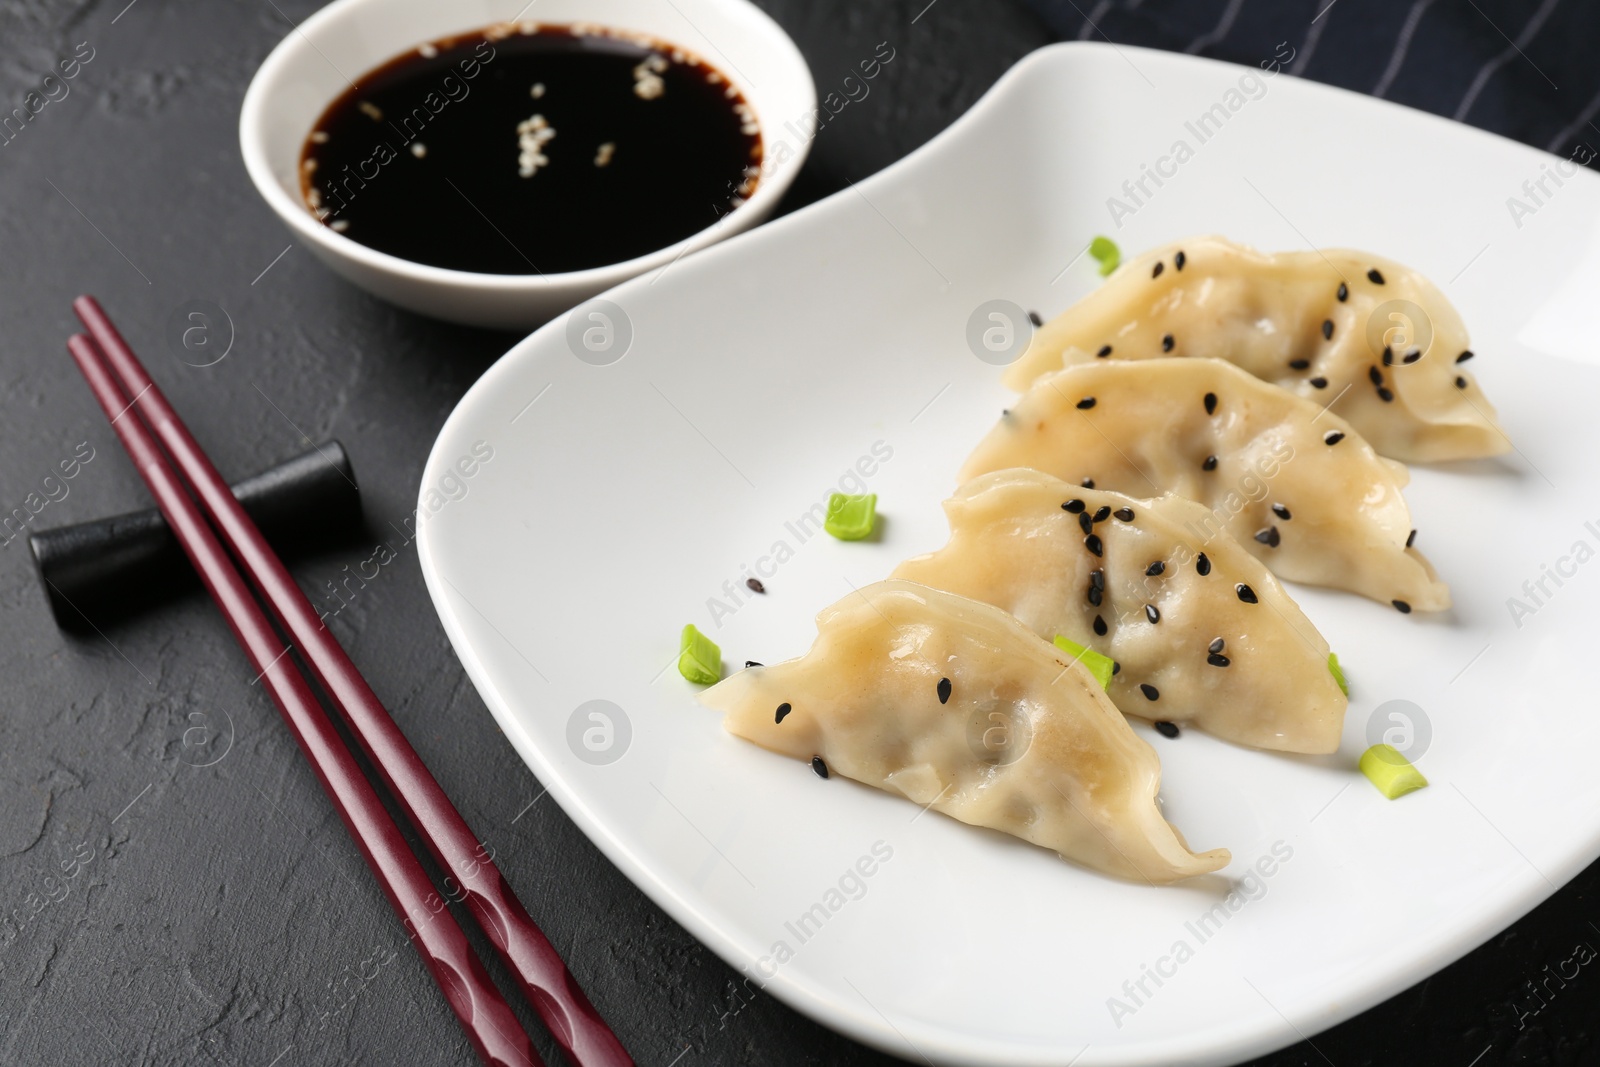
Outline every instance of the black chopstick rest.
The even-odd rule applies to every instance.
[[[34,533],[28,540],[54,617],[61,628],[85,632],[196,587],[197,581],[182,550],[157,509],[152,509]],[[232,486],[233,493],[281,557],[348,542],[361,527],[362,512],[358,486],[348,454],[338,441],[329,441]]]

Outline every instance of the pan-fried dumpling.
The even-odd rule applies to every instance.
[[[992,827],[1056,851],[1066,858],[1117,876],[1162,884],[1219,869],[1230,860],[1226,849],[1193,854],[1156,806],[1161,767],[1153,748],[1135,734],[1087,670],[995,607],[911,583],[891,580],[865,587],[818,614],[818,638],[805,656],[779,664],[745,669],[702,693],[703,702],[724,714],[725,729],[776,752],[810,761],[815,766],[903,796],[973,825]]]
[[[1068,481],[1145,497],[1170,492],[1205,504],[1212,513],[1194,532],[1202,539],[1220,530],[1230,533],[1281,578],[1354,591],[1405,611],[1447,609],[1450,594],[1426,559],[1410,545],[1415,533],[1401,490],[1410,478],[1404,465],[1381,457],[1342,418],[1220,360],[1174,358],[1139,361],[1104,360],[1074,366],[1042,378],[1009,410],[967,461],[960,479],[1014,467],[1033,467]]]
[[[1365,252],[1334,250],[1266,254],[1218,237],[1198,237],[1152,251],[1124,265],[1106,283],[1041,328],[1024,355],[1006,374],[1005,383],[1019,391],[1063,365],[1103,358],[1206,357],[1228,359],[1254,375],[1329,407],[1356,428],[1380,454],[1413,463],[1497,455],[1508,451],[1511,443],[1496,422],[1494,409],[1463,364],[1471,355],[1467,333],[1458,313],[1439,289],[1418,272]]]
[[[1211,516],[1204,506],[1170,495],[1144,501],[1100,489],[1084,489],[1035,470],[1011,469],[981,475],[944,503],[952,534],[943,549],[902,563],[892,575],[999,606],[1046,640],[1059,634],[1116,662],[1107,692],[1124,713],[1155,721],[1189,722],[1223,739],[1261,748],[1300,753],[1333,753],[1339,744],[1347,701],[1328,666],[1329,645],[1261,562],[1225,533],[1206,539],[1195,534]],[[1252,600],[1241,600],[1234,589],[1241,582],[1253,590]],[[1100,538],[1098,555],[1084,546],[1090,531]]]

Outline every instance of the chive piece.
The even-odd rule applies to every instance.
[[[1089,248],[1089,255],[1100,263],[1099,272],[1102,277],[1107,276],[1117,269],[1121,261],[1120,249],[1114,241],[1104,236],[1096,236],[1091,242]]]
[[[1054,644],[1089,669],[1103,689],[1107,689],[1114,671],[1114,663],[1111,658],[1074,642],[1065,636],[1057,634],[1054,638]]]
[[[699,632],[693,624],[688,624],[683,627],[680,639],[680,651],[677,664],[679,672],[685,679],[696,684],[709,685],[718,682],[721,677],[721,651],[718,645]]]
[[[1427,786],[1429,781],[1397,750],[1388,744],[1378,744],[1367,749],[1359,759],[1360,770],[1386,797],[1392,800]]]
[[[876,494],[852,495],[834,492],[830,495],[824,529],[837,539],[848,541],[862,540],[872,533],[875,521]]]
[[[1340,665],[1336,653],[1330,652],[1328,656],[1328,667],[1330,672],[1344,695],[1348,697],[1349,693],[1347,678]]]

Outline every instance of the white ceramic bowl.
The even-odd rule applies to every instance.
[[[616,284],[755,225],[771,213],[803,163],[815,130],[817,98],[808,66],[791,39],[769,17],[745,0],[536,0],[337,0],[289,32],[259,69],[246,93],[239,122],[244,165],[257,188],[302,244],[343,277],[387,301],[427,315],[467,324],[510,329],[530,328]],[[751,199],[709,228],[650,254],[603,267],[544,275],[500,275],[459,271],[423,265],[381,252],[335,233],[312,216],[302,200],[297,170],[304,141],[327,106],[353,81],[381,63],[424,42],[517,19],[553,24],[583,22],[644,33],[697,53],[726,75],[742,92],[757,114],[770,162]]]

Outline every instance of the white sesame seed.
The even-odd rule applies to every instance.
[[[659,75],[669,68],[668,60],[656,53],[651,53],[632,70],[635,80],[634,93],[642,99],[649,100],[659,98],[664,93],[664,81]]]
[[[423,58],[435,58],[438,54],[438,50],[432,43],[424,43],[418,47],[417,51]]]
[[[330,228],[336,232],[342,233],[348,230],[350,226],[349,220],[345,219],[338,219],[329,224]]]
[[[325,131],[317,130],[310,135],[310,140],[314,143],[322,144],[328,142],[329,136]]]
[[[421,159],[425,157],[427,153],[427,149],[425,145],[419,141],[413,141],[410,146],[411,154],[416,158]]]
[[[374,121],[382,121],[383,117],[383,112],[375,105],[367,101],[361,101],[358,106],[361,111]]]
[[[542,83],[535,83],[530,90],[530,96],[534,99],[541,99],[545,93],[547,87]]]
[[[599,146],[594,161],[595,167],[604,167],[608,165],[612,157],[615,150],[615,146],[614,142],[606,142]]]
[[[543,146],[556,136],[556,132],[548,123],[542,114],[535,114],[517,125],[519,155],[518,160],[518,172],[520,177],[531,178],[540,167],[547,165],[549,161],[542,151]]]

